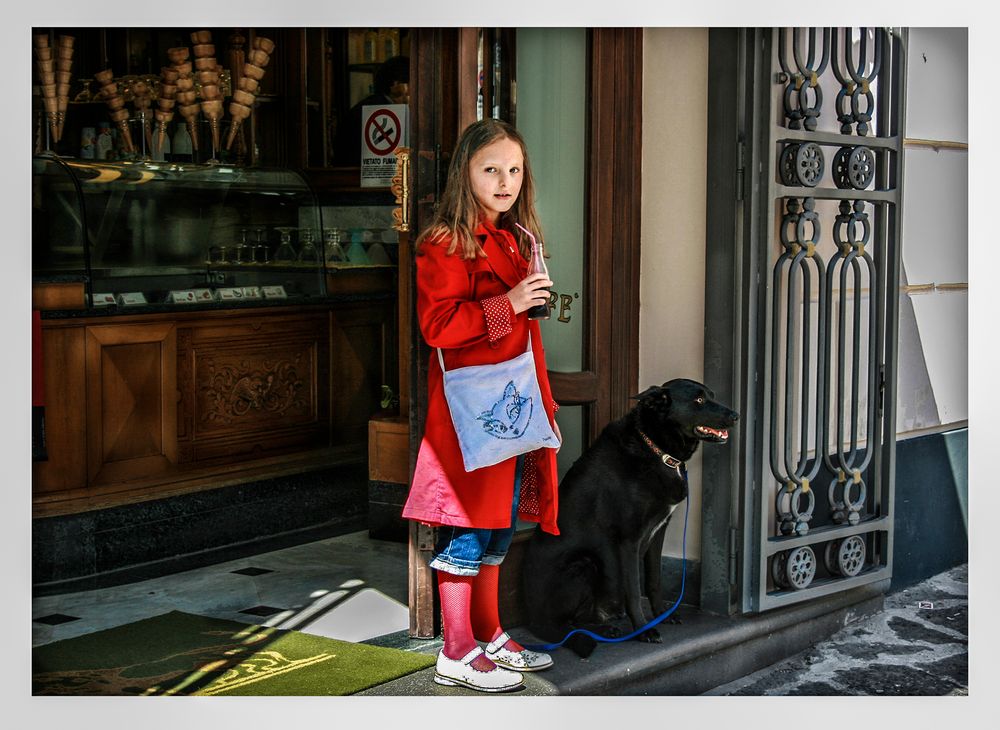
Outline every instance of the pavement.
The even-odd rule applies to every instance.
[[[565,649],[554,650],[555,667],[527,676],[522,696],[598,695],[602,696],[947,695],[968,694],[968,569],[963,565],[895,593],[884,595],[888,581],[752,616],[728,617],[710,616],[682,603],[676,614],[683,623],[661,627],[663,644],[628,642],[602,645],[585,661]],[[406,603],[406,545],[368,539],[366,533],[358,532],[159,577],[90,590],[34,596],[32,603],[32,646],[37,646],[176,610],[430,654],[438,652],[442,641],[409,639]],[[435,685],[431,668],[365,691],[364,696],[483,696],[464,689]],[[538,641],[521,627],[507,627],[522,644]]]
[[[710,696],[773,696],[777,695],[838,696],[917,696],[968,695],[969,677],[968,636],[968,565],[964,564],[912,586],[886,596],[884,609],[873,616],[850,624],[829,638],[788,659],[704,693]]]

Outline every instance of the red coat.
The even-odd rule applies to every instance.
[[[512,235],[487,223],[475,231],[488,257],[463,260],[458,251],[447,256],[448,240],[423,242],[417,256],[417,314],[422,334],[431,348],[442,348],[446,369],[492,363],[512,358],[525,352],[530,329],[536,370],[546,415],[554,425],[554,409],[539,325],[524,313],[516,315],[505,294],[527,275],[527,266]],[[432,525],[452,525],[491,529],[509,527],[513,494],[515,458],[466,473],[444,393],[442,374],[435,350],[430,357],[428,373],[428,402],[425,429],[403,517]],[[519,511],[520,519],[540,523],[544,531],[557,535],[558,483],[556,456],[554,449],[544,448],[527,455]]]

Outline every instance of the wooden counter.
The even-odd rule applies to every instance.
[[[34,516],[67,514],[220,486],[241,480],[300,471],[309,466],[334,464],[365,449],[369,417],[379,411],[380,386],[396,373],[396,301],[391,291],[373,295],[332,297],[317,303],[246,308],[157,311],[131,314],[76,312],[54,317],[49,312],[42,323],[48,461],[33,464]]]

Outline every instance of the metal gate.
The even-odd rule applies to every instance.
[[[742,610],[754,613],[891,578],[895,425],[895,384],[905,90],[905,31],[880,28],[772,29],[759,35],[758,89],[768,89],[760,95],[757,159],[749,158],[747,168],[759,174],[756,201],[761,240],[755,312],[763,335],[757,346],[753,398],[758,435],[752,488],[743,489]]]

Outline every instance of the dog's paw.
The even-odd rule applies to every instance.
[[[639,635],[635,640],[646,643],[662,643],[662,639],[657,629],[655,628],[650,628]]]
[[[665,623],[676,625],[681,625],[683,622],[681,618],[675,615],[672,615],[666,619]]]

